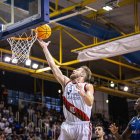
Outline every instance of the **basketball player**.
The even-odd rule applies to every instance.
[[[114,134],[117,139],[120,140],[126,140],[130,138],[132,140],[140,140],[140,98],[138,98],[134,106],[134,109],[137,111],[138,115],[132,118],[128,124],[126,128],[122,134],[123,135],[119,135],[118,131],[118,127],[114,124],[110,125],[110,128],[109,128],[112,133],[113,134]]]
[[[61,127],[61,131],[60,135],[58,139],[61,140],[90,140],[92,132],[91,127],[90,120],[92,104],[93,104],[94,96],[93,98],[94,89],[92,85],[88,83],[91,77],[91,72],[88,67],[84,66],[81,67],[73,71],[69,79],[68,77],[67,77],[63,75],[61,71],[57,66],[54,61],[48,49],[49,42],[46,43],[41,40],[39,40],[39,42],[44,52],[48,63],[51,68],[54,75],[57,80],[61,85],[63,90],[63,110],[66,121],[62,123]]]

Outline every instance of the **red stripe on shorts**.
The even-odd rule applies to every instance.
[[[89,123],[89,132],[88,139],[91,140],[92,134],[92,125],[93,124]]]

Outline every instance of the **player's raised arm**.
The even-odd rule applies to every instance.
[[[44,52],[48,63],[51,68],[54,75],[57,80],[62,86],[63,88],[65,84],[68,80],[69,80],[69,78],[63,75],[61,71],[57,66],[55,63],[53,58],[48,49],[48,46],[50,42],[49,40],[47,43],[42,40],[38,40],[39,42],[39,43],[43,49]]]

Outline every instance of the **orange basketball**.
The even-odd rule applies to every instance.
[[[49,25],[45,24],[36,28],[37,33],[37,37],[41,39],[46,39],[50,37],[51,33],[51,29]]]

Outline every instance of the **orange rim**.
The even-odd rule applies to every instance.
[[[31,40],[32,38],[33,37],[21,38],[16,37],[12,37],[9,39],[18,40]]]
[[[32,40],[33,37],[10,37],[10,39],[17,40]],[[33,31],[36,33],[37,33],[36,30],[37,29],[30,29]]]

